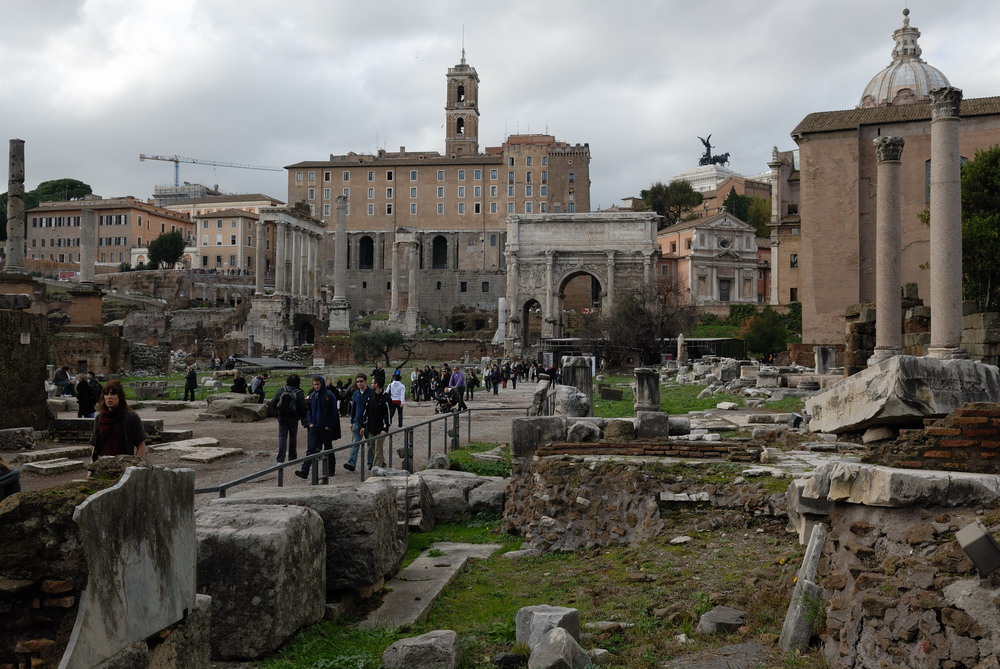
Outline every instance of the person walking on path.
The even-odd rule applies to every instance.
[[[468,408],[464,401],[464,399],[466,388],[466,377],[461,367],[456,366],[452,373],[448,385],[456,390],[459,410],[464,410]]]
[[[307,420],[307,408],[305,396],[300,387],[301,381],[299,375],[293,374],[286,379],[286,385],[279,390],[268,404],[269,409],[276,413],[278,424],[278,449],[276,461],[280,463],[284,462],[287,454],[288,460],[297,460],[297,435],[299,422],[303,423],[304,427],[308,427]]]
[[[77,378],[78,418],[94,418],[95,414],[95,406],[100,394],[95,394],[94,390],[89,382],[86,374],[80,373]]]
[[[389,422],[391,426],[394,416],[398,414],[398,427],[402,427],[403,423],[403,407],[406,401],[406,386],[402,383],[400,374],[395,374],[388,388],[389,400]]]
[[[195,391],[197,387],[197,376],[194,364],[192,364],[187,367],[185,378],[185,383],[183,401],[195,401]]]
[[[124,390],[119,380],[111,380],[103,387],[99,405],[99,411],[95,418],[90,444],[94,448],[92,460],[96,461],[100,456],[135,455],[143,458],[146,454],[146,437],[141,419],[136,412],[128,408]]]
[[[335,474],[335,457],[332,452],[333,442],[341,437],[337,396],[326,387],[325,378],[319,374],[312,378],[312,391],[306,401],[306,421],[308,432],[307,456],[323,451],[332,451],[327,457],[328,471],[331,476]],[[303,479],[307,478],[312,464],[312,460],[306,460],[299,470],[295,470],[295,475]]]
[[[469,371],[466,380],[466,396],[469,401],[474,401],[474,390],[481,383],[476,373],[474,367],[468,367]]]
[[[419,391],[420,371],[418,367],[414,367],[410,375],[411,385],[411,391],[413,402],[420,402]]]
[[[351,415],[352,446],[349,453],[348,462],[342,466],[349,471],[355,471],[360,446],[356,443],[363,440],[364,425],[363,421],[367,403],[374,393],[367,385],[367,378],[365,374],[360,373],[356,376],[355,383],[358,388],[354,391],[352,399],[353,405]],[[367,459],[370,468],[375,456],[369,447]]]
[[[362,437],[366,439],[386,434],[390,428],[390,411],[389,397],[378,382],[374,381],[373,393],[365,405],[365,412],[363,418]],[[384,437],[375,439],[369,448],[369,470],[374,466],[385,467],[386,463],[383,450]]]

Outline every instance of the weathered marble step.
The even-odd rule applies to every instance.
[[[20,464],[44,461],[48,460],[78,458],[89,459],[91,455],[91,446],[84,445],[28,451],[23,451],[15,454],[8,459],[11,464]]]
[[[193,437],[193,430],[162,430],[159,435],[161,443],[173,442],[190,439]]]
[[[244,450],[231,448],[222,448],[202,447],[200,448],[192,448],[190,453],[181,456],[179,460],[200,463],[209,463],[229,457],[246,454]]]
[[[166,443],[161,443],[150,447],[150,450],[157,451],[183,450],[210,447],[218,447],[219,440],[211,437],[201,437],[199,438],[194,438],[174,441]]]
[[[228,417],[222,414],[200,413],[196,415],[196,420],[199,421],[224,420],[228,420]]]
[[[44,475],[52,475],[78,469],[85,469],[87,465],[84,461],[77,460],[73,460],[66,458],[58,458],[56,459],[27,463],[22,466],[22,470],[38,473]]]

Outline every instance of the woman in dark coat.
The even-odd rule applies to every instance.
[[[184,401],[188,401],[190,396],[190,401],[195,401],[195,391],[197,387],[197,376],[194,364],[188,366],[185,377],[184,396]]]
[[[247,394],[247,383],[240,370],[236,369],[234,373],[234,379],[231,391],[234,393]]]
[[[94,448],[92,458],[95,462],[100,456],[135,455],[143,458],[146,453],[146,439],[141,418],[132,410],[128,408],[124,390],[120,382],[113,379],[103,386],[90,443]]]

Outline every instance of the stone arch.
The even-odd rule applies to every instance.
[[[442,235],[436,235],[432,241],[432,269],[448,269],[448,241],[446,237]]]
[[[358,269],[374,269],[374,241],[371,236],[365,235],[359,241],[359,250]]]
[[[528,347],[536,345],[541,338],[543,326],[543,305],[541,301],[532,297],[523,302],[519,311],[519,322],[517,323],[516,332],[512,333],[519,337],[523,346]]]

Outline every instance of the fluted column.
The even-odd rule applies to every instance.
[[[959,133],[962,90],[952,87],[943,87],[931,91],[932,109],[931,136],[930,231],[931,339],[928,356],[939,358],[968,358],[961,346],[962,315],[962,243]]]
[[[336,223],[334,279],[334,300],[346,301],[348,246],[346,230],[347,197],[339,194],[336,198]]]
[[[315,233],[310,233],[308,239],[309,243],[308,248],[309,252],[308,257],[308,267],[309,287],[308,296],[313,299],[319,299],[319,279],[318,256],[318,245],[319,235]]]
[[[309,233],[305,228],[301,228],[298,233],[300,240],[300,248],[298,273],[300,277],[300,290],[298,294],[304,297],[311,297],[311,288],[309,278]]]
[[[870,367],[888,358],[902,354],[901,266],[900,261],[901,246],[900,193],[901,176],[900,161],[905,139],[895,136],[881,136],[874,140],[877,164],[876,245],[876,306],[877,310],[875,354],[867,361]]]
[[[302,264],[301,260],[302,250],[302,230],[295,226],[290,228],[291,240],[290,266],[291,270],[291,293],[296,296],[302,295]]]
[[[265,229],[266,225],[262,219],[257,224],[255,232],[255,241],[256,245],[255,258],[255,295],[264,295],[264,282],[266,270],[266,265],[265,250],[266,242]]]
[[[9,143],[9,180],[8,184],[6,262],[4,272],[9,273],[20,273],[24,271],[24,252],[26,232],[26,225],[24,199],[24,141],[19,139],[11,139]]]
[[[410,247],[410,259],[408,277],[408,311],[416,312],[419,308],[418,271],[419,260],[418,256],[419,246],[415,241]]]
[[[283,222],[275,221],[275,239],[276,243],[275,254],[275,293],[280,294],[286,292],[285,273],[285,264],[286,242],[285,235],[287,224]]]
[[[399,241],[393,241],[391,252],[391,270],[390,289],[391,293],[390,304],[390,316],[398,316],[399,310],[399,252]]]
[[[615,251],[609,251],[607,254],[607,277],[606,296],[602,310],[604,315],[610,314],[613,307],[613,297],[615,289]]]

